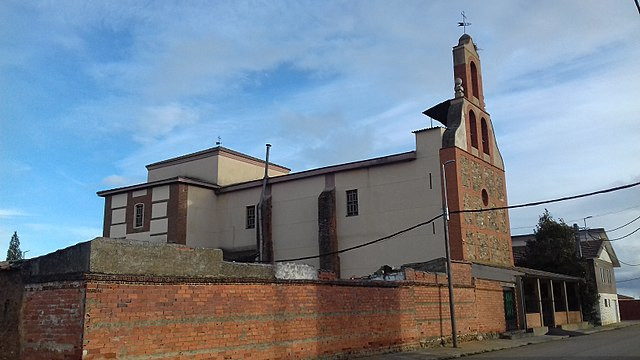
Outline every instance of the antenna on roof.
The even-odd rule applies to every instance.
[[[220,146],[222,144],[221,137],[219,136],[217,137],[216,146]]]
[[[461,12],[462,18],[462,22],[458,22],[458,26],[461,27],[463,27],[463,33],[466,34],[466,27],[473,25],[469,22],[467,22],[467,19],[464,11]]]

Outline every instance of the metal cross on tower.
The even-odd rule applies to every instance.
[[[467,19],[464,11],[461,12],[462,18],[462,22],[458,22],[458,26],[461,27],[459,26],[463,27],[463,31],[465,35],[466,33],[466,28],[467,26],[471,26],[471,23],[466,21],[468,20]]]

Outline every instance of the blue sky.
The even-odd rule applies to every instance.
[[[213,146],[219,135],[226,147],[262,158],[265,142],[273,143],[272,160],[296,171],[412,150],[413,130],[430,125],[420,111],[453,96],[451,51],[462,31],[455,25],[464,9],[473,25],[467,30],[481,49],[485,98],[506,165],[509,202],[514,204],[586,192],[640,180],[640,102],[638,96],[640,45],[640,17],[632,1],[323,1],[161,1],[7,1],[0,3],[0,241],[8,244],[12,233],[17,230],[28,256],[37,256],[101,235],[103,204],[96,191],[145,181],[145,164]],[[554,216],[582,224],[587,215],[589,227],[615,228],[640,215],[640,189],[548,206]],[[511,211],[513,234],[531,232],[543,207]],[[640,234],[614,243],[621,260],[640,265]],[[640,267],[624,266],[616,271],[618,279],[640,277]],[[620,283],[620,292],[640,296],[640,281]],[[624,235],[640,226],[640,221],[613,233],[611,237]]]

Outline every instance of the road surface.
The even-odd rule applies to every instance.
[[[603,359],[607,360],[618,359],[624,360],[635,359],[640,359],[640,324],[628,327],[614,330],[598,332],[590,335],[578,336],[556,341],[553,341],[516,348],[492,352],[466,357],[465,359],[543,359]]]

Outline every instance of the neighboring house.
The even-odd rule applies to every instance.
[[[599,296],[599,300],[598,315],[603,325],[620,321],[620,310],[616,290],[616,286],[614,268],[621,267],[616,255],[604,229],[600,228],[595,229],[579,230],[580,238],[580,246],[581,256],[585,258],[588,262],[592,277],[595,281]],[[535,234],[529,234],[527,235],[520,235],[512,237],[514,260],[516,265],[523,264],[525,256],[526,242],[530,240],[535,240]]]

